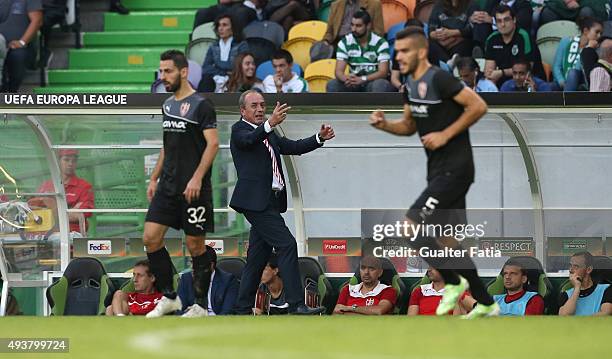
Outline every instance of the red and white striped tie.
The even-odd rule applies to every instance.
[[[263,141],[267,148],[270,154],[272,162],[273,174],[273,175],[276,180],[276,182],[280,184],[283,189],[284,187],[284,182],[282,178],[278,164],[273,150],[267,139],[264,139]]]

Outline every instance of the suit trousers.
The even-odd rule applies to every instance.
[[[290,306],[290,310],[303,303],[303,288],[300,278],[298,263],[297,246],[295,239],[287,227],[279,211],[279,200],[280,192],[272,191],[270,202],[264,211],[244,211],[244,215],[251,225],[247,262],[242,274],[236,312],[240,314],[251,313],[251,309],[254,305],[256,292],[260,282],[262,273],[274,248],[278,258],[279,274],[283,281],[285,297]]]

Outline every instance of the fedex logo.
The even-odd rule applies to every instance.
[[[324,255],[327,254],[346,254],[347,252],[347,241],[345,240],[323,240],[323,246],[322,251]]]
[[[224,253],[224,242],[225,241],[216,239],[214,240],[207,240],[205,241],[205,245],[212,247],[217,255],[223,255]]]
[[[186,122],[182,121],[178,121],[166,120],[167,121],[163,121],[163,128],[182,129],[186,129]]]
[[[87,242],[87,251],[88,255],[110,255],[112,252],[112,248],[111,241],[109,240],[92,240]]]

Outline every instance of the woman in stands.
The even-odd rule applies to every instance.
[[[472,14],[477,8],[475,3],[470,0],[441,0],[436,3],[432,10],[429,21],[429,61],[436,66],[448,61],[456,55],[460,57],[471,56],[472,52],[472,26],[469,21]],[[454,66],[451,61],[451,68]]]
[[[256,77],[256,68],[254,55],[248,51],[237,56],[235,60],[232,72],[227,82],[224,87],[224,92],[239,92],[241,93],[248,90],[253,89],[259,90],[263,92],[263,84],[261,80]]]
[[[238,55],[247,51],[248,49],[246,42],[242,41],[241,31],[233,32],[232,18],[229,14],[225,14],[218,17],[214,23],[214,29],[219,41],[212,44],[208,49],[202,68],[202,77],[198,88],[198,92],[221,92],[223,86],[227,81],[232,70],[234,60]]]
[[[603,29],[603,24],[598,20],[592,17],[579,18],[577,22],[581,34],[574,37],[567,37],[562,39],[556,51],[553,69],[553,76],[556,83],[560,87],[565,91],[578,91],[580,84],[586,84],[582,68],[582,63],[580,59],[580,54],[584,48],[596,48]]]

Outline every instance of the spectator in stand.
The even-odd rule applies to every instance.
[[[364,8],[354,13],[351,25],[351,33],[347,34],[338,44],[336,55],[335,79],[330,80],[327,84],[327,92],[394,92],[395,90],[388,80],[390,55],[388,42],[382,37],[371,31],[371,17]],[[349,75],[344,74],[347,64],[349,68]]]
[[[59,151],[59,164],[66,197],[67,206],[70,210],[74,208],[81,209],[94,209],[94,193],[91,184],[85,180],[76,176],[76,171],[78,160],[78,151],[73,149],[63,149]],[[87,230],[87,222],[86,218],[90,217],[92,213],[68,213],[69,224],[71,232],[78,232],[83,235],[87,234],[80,231]],[[50,197],[33,197],[28,202],[30,206],[44,207],[49,208],[56,209],[57,205],[54,198]],[[47,179],[39,188],[37,192],[42,193],[55,192],[52,181]],[[80,227],[82,222],[85,228]]]
[[[454,58],[465,56],[471,56],[473,47],[472,42],[472,26],[469,20],[476,8],[474,3],[470,0],[443,0],[437,2],[434,6],[429,19],[429,60],[433,65],[440,66],[440,63],[444,63]],[[449,64],[453,68],[454,62]]]
[[[280,24],[284,29],[286,34],[288,33],[291,27],[300,22],[313,19],[316,12],[315,5],[318,9],[318,0],[314,2],[306,0],[269,0],[264,9],[267,19]]]
[[[473,25],[474,40],[475,44],[479,49],[474,51],[480,54],[483,54],[487,37],[497,28],[494,16],[494,10],[499,5],[505,5],[511,8],[515,15],[517,27],[523,29],[531,35],[533,10],[529,0],[486,0],[483,9],[474,12],[469,20]]]
[[[323,39],[328,45],[336,45],[338,41],[351,32],[353,14],[363,8],[371,17],[372,26],[371,30],[375,33],[382,36],[384,33],[384,25],[382,13],[382,6],[380,0],[336,0],[332,3],[329,14],[327,30]]]
[[[593,17],[602,22],[608,20],[610,3],[609,5],[609,0],[546,0],[545,4],[540,16],[540,24],[545,24],[553,21],[562,20],[576,21],[579,17]]]
[[[7,51],[3,66],[2,85],[1,92],[6,92],[17,93],[26,74],[26,68],[28,64],[33,64],[36,57],[36,47],[31,45],[43,23],[43,16],[41,0],[7,0],[0,2],[0,44],[4,43],[6,47]]]
[[[222,92],[223,85],[227,82],[231,73],[234,61],[238,54],[248,51],[248,45],[243,41],[241,32],[234,33],[233,28],[233,19],[231,15],[227,14],[218,17],[214,23],[214,29],[219,41],[214,43],[208,48],[202,68],[202,77],[198,88],[198,92]]]
[[[256,77],[256,67],[253,53],[246,52],[236,56],[233,69],[224,88],[224,92],[239,92],[241,93],[250,89],[256,89],[263,92],[263,84],[261,80]]]
[[[581,34],[574,37],[566,37],[562,39],[557,49],[553,66],[553,76],[556,83],[559,87],[565,91],[577,91],[580,85],[587,85],[583,74],[581,58],[581,54],[584,48],[596,48],[603,29],[602,23],[596,19],[591,17],[587,17],[578,19],[578,26],[581,30]]]
[[[361,283],[354,285],[347,285],[342,288],[336,305],[333,314],[350,314],[377,315],[392,314],[395,305],[397,294],[393,287],[383,284],[379,280],[383,272],[381,260],[373,256],[367,256],[362,258],[360,265],[360,271]]]
[[[593,257],[591,253],[585,251],[573,254],[570,260],[570,273],[569,278],[572,288],[566,291],[561,293],[559,300],[559,316],[566,316],[575,315],[580,316],[608,316],[612,315],[612,287],[610,284],[598,283],[594,283],[591,276],[593,269]]]
[[[558,89],[552,84],[547,82],[533,75],[531,71],[531,63],[525,59],[517,59],[511,69],[512,71],[512,78],[503,83],[500,88],[500,92],[546,92],[555,91]]]
[[[208,291],[208,308],[202,308],[199,304],[195,304],[196,298],[193,282],[193,272],[183,274],[180,279],[177,293],[181,300],[183,317],[196,317],[222,315],[226,315],[230,314],[238,295],[239,284],[237,278],[232,274],[217,268],[217,256],[214,248],[207,246],[205,254],[209,257],[211,265],[211,276]]]
[[[533,63],[534,59],[534,45],[528,33],[524,29],[517,28],[515,16],[511,8],[506,5],[498,5],[494,11],[494,15],[498,29],[489,36],[486,42],[485,49],[485,76],[499,87],[512,77],[512,66],[515,61],[520,58],[525,58]]]
[[[429,30],[429,20],[431,16],[435,2],[432,0],[417,0],[414,11],[413,16],[414,14],[414,19],[418,20],[422,25],[421,25],[424,29],[425,34],[429,33],[428,28]]]
[[[494,299],[499,305],[501,310],[500,315],[514,316],[535,315],[543,315],[545,306],[544,300],[537,292],[531,291],[526,291],[524,287],[528,280],[526,269],[517,260],[509,259],[502,269],[503,281],[506,294],[494,295]]]
[[[607,92],[612,91],[612,83],[611,79],[612,75],[612,38],[605,38],[601,43],[599,50],[599,58],[595,63],[589,75],[589,92]]]
[[[200,25],[212,22],[221,15],[231,14],[233,18],[233,28],[236,33],[241,32],[251,22],[255,20],[263,20],[263,6],[264,0],[248,0],[244,1],[240,0],[218,0],[218,4],[207,8],[199,9],[196,13],[193,27],[194,29]]]
[[[470,57],[464,57],[456,60],[456,67],[461,78],[465,85],[478,93],[483,92],[498,92],[498,89],[494,83],[487,79],[481,71],[479,65],[476,60]]]
[[[272,63],[275,73],[267,76],[263,81],[264,92],[269,93],[295,93],[308,92],[308,85],[306,81],[296,73],[292,71],[293,61],[292,55],[286,50],[280,48],[272,57]]]
[[[115,291],[111,304],[106,309],[106,316],[112,316],[141,315],[145,315],[154,309],[160,299],[162,298],[163,294],[155,290],[155,276],[151,273],[149,260],[143,260],[134,264],[133,273],[134,292],[125,292],[121,290]]]
[[[425,315],[435,315],[437,307],[443,296],[445,284],[444,280],[438,271],[434,268],[430,267],[425,274],[429,278],[430,283],[421,285],[415,288],[411,294],[408,306],[408,316]],[[475,305],[476,301],[470,297],[467,290],[461,296],[456,307],[447,314],[452,315],[467,314],[466,305],[470,309]]]

